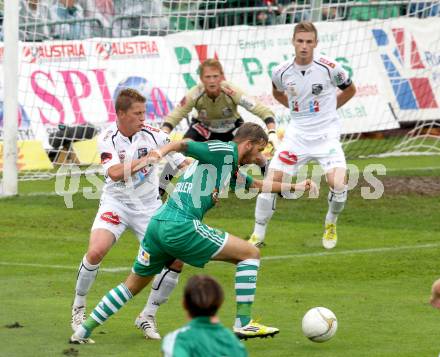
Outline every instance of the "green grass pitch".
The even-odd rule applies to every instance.
[[[282,331],[274,339],[248,340],[245,344],[251,356],[335,356],[401,357],[436,356],[440,353],[440,314],[428,304],[431,283],[440,276],[440,193],[421,194],[408,192],[404,186],[399,192],[387,193],[379,200],[363,200],[358,186],[349,193],[349,199],[338,225],[339,242],[337,248],[327,252],[322,249],[320,241],[326,209],[327,190],[323,188],[319,199],[278,200],[277,210],[268,231],[267,246],[261,250],[262,258],[253,313],[263,323],[277,326]],[[62,197],[54,195],[30,195],[31,192],[47,192],[55,190],[53,181],[40,182],[25,182],[20,185],[21,196],[0,200],[0,356],[122,356],[160,356],[160,342],[144,340],[140,332],[134,328],[134,319],[144,305],[149,288],[94,333],[95,345],[73,347],[78,353],[66,351],[72,347],[67,342],[70,335],[70,306],[72,301],[77,267],[87,247],[89,230],[98,206],[98,200],[85,200],[80,193],[74,196],[74,208],[66,209]],[[188,277],[196,273],[213,274],[225,288],[226,300],[220,312],[220,318],[226,326],[232,326],[235,309],[233,283],[234,267],[225,263],[211,263],[203,270],[186,267],[176,290],[167,304],[161,307],[158,314],[159,329],[163,335],[183,325],[186,320],[181,304],[182,289]],[[89,311],[109,289],[125,279],[137,251],[137,242],[132,233],[126,233],[102,263],[102,268],[88,298]],[[219,206],[208,213],[206,223],[242,237],[252,232],[255,200],[242,201],[232,197],[220,201]],[[389,170],[386,180],[393,180],[393,176],[407,176],[434,184],[440,182],[440,166],[438,157],[417,157],[361,160],[354,162],[362,167],[369,163],[383,163]],[[324,306],[333,310],[338,319],[338,332],[331,341],[320,344],[311,342],[301,335],[301,320],[304,313],[313,306]],[[17,322],[24,327],[18,328],[5,327]],[[110,273],[109,268],[122,268]]]

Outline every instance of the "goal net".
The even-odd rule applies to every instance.
[[[165,117],[198,80],[197,67],[206,58],[218,58],[224,66],[226,78],[240,86],[251,96],[271,107],[275,113],[280,137],[289,119],[289,111],[276,102],[271,94],[271,72],[278,63],[292,57],[294,51],[291,42],[294,24],[302,20],[314,20],[319,32],[318,50],[340,62],[352,78],[357,88],[357,95],[338,111],[342,121],[344,147],[348,158],[378,155],[440,154],[440,1],[379,1],[372,3],[362,1],[328,0],[297,1],[294,5],[283,5],[289,1],[214,0],[206,1],[76,0],[72,8],[61,7],[56,0],[20,1],[19,33],[18,122],[18,167],[20,180],[54,177],[60,168],[74,165],[82,169],[99,166],[99,158],[96,151],[96,134],[116,119],[114,101],[121,88],[134,87],[146,95],[147,123],[158,127]],[[188,117],[172,132],[176,138],[184,132],[188,124]],[[0,98],[8,94],[8,84],[0,77]],[[3,134],[3,113],[0,117],[0,151]],[[252,115],[243,111],[244,120],[257,120]],[[1,72],[9,70],[0,63]],[[0,45],[0,57],[4,49]]]

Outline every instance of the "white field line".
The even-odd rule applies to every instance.
[[[260,258],[264,261],[309,258],[326,257],[342,255],[374,254],[379,253],[405,251],[403,250],[440,248],[440,243],[432,243],[430,244],[413,245],[394,247],[386,247],[363,249],[336,251],[325,251],[313,253],[293,254],[288,255],[270,256]],[[55,269],[78,270],[77,266],[57,265],[30,263],[18,263],[14,262],[0,261],[1,266],[40,268]],[[131,267],[127,266],[125,267],[103,268],[100,269],[101,272],[111,273],[116,272],[127,272],[131,270]]]
[[[387,168],[386,171],[389,172],[393,172],[400,171],[404,172],[409,171],[427,171],[440,170],[440,166],[430,166],[428,167],[422,167],[404,168]]]

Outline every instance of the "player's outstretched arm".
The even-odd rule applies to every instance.
[[[193,98],[193,93],[196,89],[196,87],[193,87],[188,94],[184,97],[182,99],[172,112],[167,115],[165,119],[161,129],[168,134],[177,126],[182,119],[188,116],[188,115],[194,107],[195,104]]]
[[[158,149],[150,151],[147,156],[144,157],[139,160],[140,161],[133,169],[137,171],[144,167],[158,163],[165,156],[171,152],[185,152],[187,149],[187,140],[181,140],[179,141],[175,141],[163,146]]]
[[[147,165],[143,164],[144,158],[136,159],[130,162],[122,163],[117,164],[112,166],[108,169],[107,174],[114,182],[120,181],[122,180],[127,181],[129,177]]]
[[[274,193],[289,192],[295,191],[297,192],[310,191],[314,195],[318,195],[319,191],[317,186],[311,179],[307,179],[299,183],[290,183],[280,182],[268,180],[260,180],[254,179],[252,183],[251,188],[255,188],[262,192]]]

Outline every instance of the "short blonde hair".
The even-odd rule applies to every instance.
[[[315,26],[312,22],[306,21],[301,21],[295,26],[293,34],[293,39],[295,39],[296,34],[300,32],[311,32],[315,34],[315,39],[317,42],[318,38],[318,34],[317,30]]]
[[[146,98],[140,93],[136,90],[131,88],[125,88],[120,91],[120,92],[117,97],[115,105],[115,110],[117,114],[120,110],[125,112],[130,108],[132,104],[137,102],[144,103],[146,102]]]
[[[199,74],[201,78],[206,67],[211,67],[216,69],[220,71],[221,75],[224,75],[224,73],[222,65],[219,60],[215,59],[206,59],[199,67]]]

